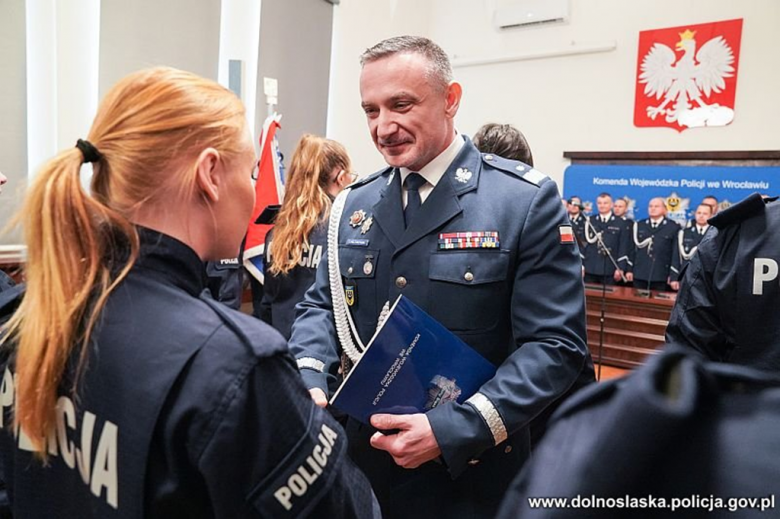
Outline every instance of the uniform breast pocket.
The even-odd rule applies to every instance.
[[[431,258],[429,274],[431,289],[429,308],[433,316],[447,328],[454,331],[471,331],[492,329],[508,310],[511,284],[508,280],[510,253],[505,250],[480,250],[478,251],[452,251],[436,253]]]
[[[347,302],[354,315],[356,311],[360,310],[362,316],[369,320],[376,319],[378,313],[377,308],[375,278],[380,250],[360,247],[341,246],[339,248],[339,269],[343,279]]]

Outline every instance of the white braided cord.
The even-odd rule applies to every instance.
[[[335,325],[338,338],[343,350],[351,361],[356,364],[365,348],[358,335],[351,315],[349,311],[345,292],[342,286],[338,249],[338,231],[341,218],[350,188],[345,188],[337,197],[332,205],[329,219],[328,236],[328,246],[329,280]]]

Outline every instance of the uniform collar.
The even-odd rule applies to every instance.
[[[649,218],[648,220],[651,225],[653,224],[660,225],[665,222],[665,217],[661,217],[657,219],[655,219]]]
[[[455,136],[447,148],[417,172],[429,183],[435,187],[459,153],[465,143],[464,139],[460,134],[456,132]],[[402,185],[408,175],[412,172],[409,168],[399,167],[401,184]]]
[[[143,270],[151,276],[174,285],[197,297],[206,286],[206,272],[204,263],[192,249],[182,242],[172,237],[153,230],[137,226],[140,243],[140,253],[134,267]]]
[[[605,221],[609,222],[607,221],[611,220],[613,212],[612,214],[611,210],[610,212],[606,213],[606,215],[602,215],[601,213],[598,213],[598,216],[599,220]]]

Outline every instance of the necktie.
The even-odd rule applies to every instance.
[[[419,192],[419,188],[423,186],[426,182],[425,178],[417,173],[410,173],[405,180],[404,183],[407,193],[407,204],[404,213],[404,218],[406,227],[409,227],[413,219],[420,209],[422,202]]]
[[[658,225],[657,222],[652,222],[652,228],[655,229],[656,229]]]

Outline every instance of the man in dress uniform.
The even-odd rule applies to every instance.
[[[711,207],[713,215],[717,214],[719,209],[719,202],[716,197],[712,195],[708,195],[703,198],[701,203],[705,204]]]
[[[585,237],[585,227],[586,217],[582,214],[583,206],[580,196],[571,196],[567,202],[567,209],[570,221],[579,247],[581,260],[584,260],[585,256],[584,254],[587,244]]]
[[[776,317],[780,303],[780,237],[775,231],[780,225],[780,202],[775,198],[764,199],[758,194],[754,194],[743,201],[719,213],[708,221],[712,227],[706,234],[686,270],[666,334],[667,340],[681,343],[702,353],[712,360],[746,365],[778,372],[780,368],[780,320]]]
[[[587,243],[584,262],[585,282],[612,285],[616,282],[623,279],[624,274],[629,266],[630,248],[630,239],[624,223],[612,213],[612,197],[607,193],[601,193],[597,198],[597,204],[598,214],[587,218],[585,226],[585,238]]]
[[[629,237],[629,242],[627,258],[626,257],[627,270],[631,271],[635,257],[635,249],[631,238],[633,230],[634,220],[627,216],[628,208],[628,200],[622,197],[615,199],[613,206],[613,213],[623,225],[625,234]],[[617,285],[625,286],[629,286],[633,283],[621,279],[616,282]]]
[[[702,203],[698,206],[694,216],[694,221],[693,225],[680,230],[674,245],[670,270],[671,288],[674,290],[679,290],[681,274],[683,270],[695,253],[709,226],[708,220],[712,215],[712,209],[710,205]]]
[[[370,427],[349,419],[347,423],[351,454],[370,479],[386,517],[493,517],[508,484],[529,455],[528,422],[571,391],[595,379],[586,343],[583,290],[575,241],[555,184],[543,174],[519,162],[480,152],[453,127],[461,96],[461,86],[452,80],[448,55],[427,38],[401,36],[381,42],[363,53],[360,86],[362,103],[374,143],[390,166],[353,185],[337,198],[332,208],[327,257],[321,262],[315,283],[298,306],[290,344],[312,398],[324,405],[338,382],[340,365],[358,360],[361,346],[373,336],[382,306],[404,294],[499,368],[496,375],[463,403],[450,402],[422,414],[372,416]]]
[[[651,200],[648,205],[649,218],[636,222],[633,227],[633,241],[636,248],[635,259],[631,279],[634,283],[634,287],[646,290],[669,290],[670,270],[674,246],[680,226],[672,220],[666,218],[666,206],[663,198],[658,197]]]
[[[780,377],[775,373],[709,362],[690,350],[668,346],[631,375],[591,386],[563,404],[553,420],[551,429],[525,470],[512,485],[497,517],[501,519],[636,517],[645,518],[672,517],[698,518],[777,517],[777,476],[780,471],[780,435]]]

